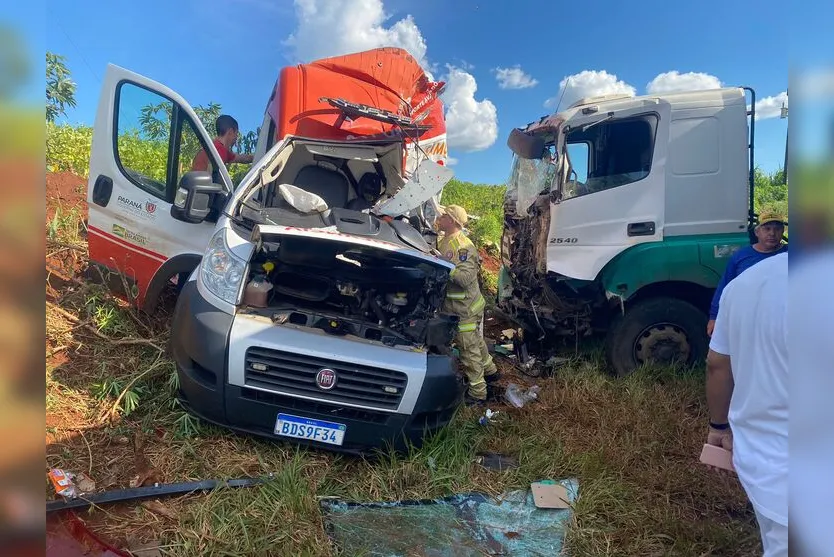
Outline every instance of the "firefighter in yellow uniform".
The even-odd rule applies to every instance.
[[[472,242],[462,231],[468,220],[468,215],[462,207],[455,205],[441,207],[437,221],[437,229],[443,234],[437,246],[443,257],[456,265],[451,274],[442,311],[459,316],[459,327],[455,342],[460,354],[460,362],[469,384],[466,400],[467,404],[477,404],[487,400],[487,382],[491,383],[498,378],[497,369],[489,353],[483,337],[482,329],[485,301],[480,291],[478,280],[479,266],[479,256],[476,248]]]

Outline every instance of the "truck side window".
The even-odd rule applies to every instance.
[[[580,128],[568,133],[566,140],[569,157],[577,176],[565,185],[562,198],[567,199],[610,189],[643,180],[651,171],[657,123],[657,116],[653,113],[595,124],[584,131]]]
[[[171,123],[174,106],[172,101],[154,92],[129,82],[123,82],[118,86],[116,94],[117,112],[115,122],[115,158],[120,169],[131,182],[153,196],[163,199],[169,198],[168,175],[168,156],[170,144]]]
[[[568,176],[568,181],[565,185],[563,199],[568,198],[575,197],[580,194],[578,190],[584,187],[587,177],[590,164],[590,144],[586,142],[578,142],[574,143],[568,143],[566,146],[567,153],[573,173]]]

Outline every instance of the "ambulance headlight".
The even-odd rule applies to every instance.
[[[202,260],[200,276],[204,286],[215,295],[229,304],[236,305],[240,294],[245,270],[246,262],[233,254],[226,243],[225,238],[226,229],[220,229],[212,238]]]

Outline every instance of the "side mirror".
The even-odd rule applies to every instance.
[[[511,151],[520,157],[526,159],[540,159],[544,153],[546,145],[544,139],[540,136],[536,136],[528,134],[515,127],[510,134],[507,144]]]
[[[182,176],[171,211],[172,217],[185,222],[196,224],[203,222],[217,206],[221,206],[226,203],[227,195],[223,186],[214,182],[211,174],[203,171],[189,171]]]

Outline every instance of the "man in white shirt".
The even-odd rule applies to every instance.
[[[722,295],[708,355],[706,385],[710,422],[707,443],[733,450],[733,463],[741,483],[754,507],[761,534],[765,557],[788,556],[788,466],[789,458],[788,435],[788,295],[788,255],[784,253],[771,257],[748,269],[727,285]]]

